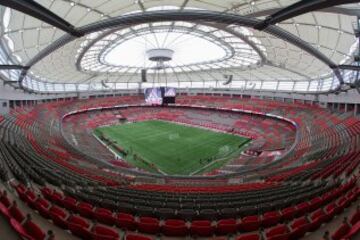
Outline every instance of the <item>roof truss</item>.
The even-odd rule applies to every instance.
[[[136,13],[127,15],[123,15],[93,23],[82,27],[76,28],[77,31],[84,35],[109,28],[117,28],[125,26],[129,27],[130,26],[145,23],[149,23],[165,21],[193,21],[200,22],[204,21],[223,24],[224,26],[232,24],[254,28],[263,22],[259,19],[232,14],[228,14],[211,11],[185,10],[183,11],[156,11]],[[339,80],[340,83],[343,83],[343,78],[336,64],[308,43],[294,35],[276,26],[271,25],[267,28],[263,30],[302,49],[315,57],[330,67]],[[76,38],[68,33],[44,49],[36,56],[27,63],[28,66],[32,66],[52,52],[68,43]],[[26,70],[22,74],[19,79],[21,83],[26,74]]]
[[[77,31],[76,31],[75,27],[60,17],[38,3],[32,0],[0,0],[0,5],[2,5],[24,13],[40,20],[51,25],[60,29],[72,35],[77,37],[81,37],[83,35]]]
[[[266,18],[266,19],[254,27],[259,30],[264,30],[269,26],[300,15],[313,11],[317,11],[322,9],[345,4],[356,3],[360,1],[356,0],[340,0],[342,1],[336,0],[303,0],[295,3],[274,13]]]
[[[360,66],[352,65],[338,65],[337,67],[340,69],[347,70],[360,71]]]
[[[14,65],[0,65],[0,70],[18,70],[29,69],[29,67],[28,66]]]

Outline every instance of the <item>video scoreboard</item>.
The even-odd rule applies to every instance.
[[[144,90],[145,100],[145,102],[151,104],[155,104],[159,105],[164,104],[175,103],[176,94],[176,90],[175,88],[167,87],[158,87],[154,88],[148,88]]]

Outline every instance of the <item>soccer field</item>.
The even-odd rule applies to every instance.
[[[159,172],[165,174],[169,174],[192,175],[206,172],[219,167],[239,155],[243,147],[250,139],[234,135],[216,132],[209,130],[181,125],[162,121],[150,120],[152,121],[139,122],[98,128],[94,130],[95,135],[105,137],[127,152],[128,154],[122,157],[136,167],[143,168],[152,172]]]

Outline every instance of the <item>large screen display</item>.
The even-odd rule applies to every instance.
[[[176,92],[175,88],[169,88],[167,87],[165,88],[165,92],[164,96],[167,97],[174,97],[176,96]]]
[[[175,88],[162,87],[158,87],[156,88],[148,88],[144,90],[145,98],[145,102],[151,104],[160,104],[175,103],[176,92]]]
[[[159,88],[147,88],[144,93],[145,95],[145,102],[151,104],[162,104],[163,97],[162,96],[161,89]]]

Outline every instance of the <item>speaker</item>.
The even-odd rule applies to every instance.
[[[104,82],[106,81],[102,80],[101,83],[104,88],[109,88],[109,86]]]
[[[147,82],[147,75],[146,77],[147,73],[147,70],[146,69],[142,69],[141,72],[141,78],[142,82]]]
[[[224,75],[224,78],[228,80],[222,84],[224,85],[227,85],[231,83],[233,79],[233,75]]]

